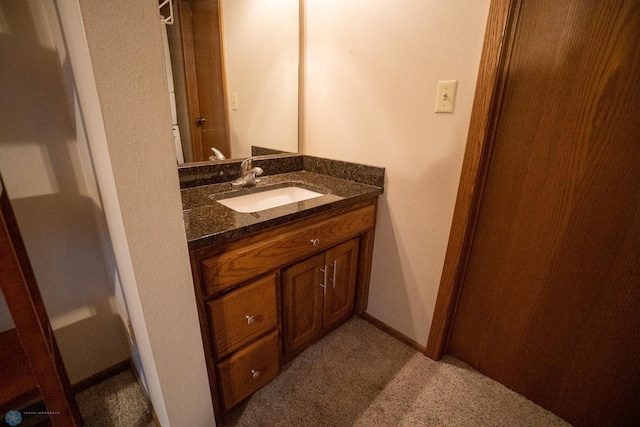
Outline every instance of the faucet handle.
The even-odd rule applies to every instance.
[[[242,162],[241,165],[241,170],[247,172],[245,171],[249,171],[252,167],[252,161],[257,158],[254,155],[253,157],[249,157]]]

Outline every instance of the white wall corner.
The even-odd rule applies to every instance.
[[[134,330],[145,382],[156,413],[163,426],[177,425],[210,426],[215,424],[186,244],[173,142],[157,2],[150,0],[132,3],[125,0],[98,2],[91,0],[77,0],[73,2],[55,2],[63,27],[76,46],[70,52],[79,101],[88,135],[89,144],[122,286],[122,295]]]

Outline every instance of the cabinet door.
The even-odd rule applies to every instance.
[[[354,304],[359,242],[359,238],[354,238],[327,251],[325,261],[328,269],[327,274],[326,293],[324,305],[324,319],[323,323],[325,329],[332,327],[334,324],[346,318],[353,312]]]
[[[322,271],[325,267],[325,254],[321,253],[282,270],[282,284],[283,294],[282,298],[283,308],[283,315],[284,355],[285,359],[296,354],[319,337],[322,332],[323,302],[323,289],[322,285],[324,277]]]

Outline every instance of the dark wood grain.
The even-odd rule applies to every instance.
[[[640,3],[632,1],[567,1],[533,0],[521,3],[504,82],[499,109],[489,123],[496,123],[477,221],[448,348],[450,353],[576,425],[632,425],[640,420],[640,311],[640,178]]]
[[[325,257],[325,261],[327,272],[326,291],[323,314],[323,326],[325,329],[330,328],[353,315],[355,298],[356,278],[359,250],[359,239],[355,238],[329,249],[326,253]]]
[[[200,117],[200,110],[198,84],[196,69],[196,65],[193,30],[191,4],[191,0],[178,0],[176,4],[179,20],[180,36],[183,55],[183,70],[174,70],[174,72],[180,72],[184,74],[189,122],[189,128],[193,161],[204,160],[203,153],[202,136],[201,127],[195,125],[197,117]]]
[[[207,160],[212,154],[211,147],[219,149],[227,158],[231,158],[224,61],[219,0],[178,0],[178,6],[183,53],[184,72],[187,94],[193,161]],[[205,118],[203,126],[196,125],[196,118]]]
[[[215,349],[218,334],[214,329],[216,322],[211,320],[213,313],[227,310],[210,306],[215,299],[232,297],[261,278],[276,277],[277,320],[276,331],[283,342],[278,345],[285,351],[279,353],[279,364],[290,360],[306,347],[350,318],[353,311],[353,281],[355,277],[358,299],[366,310],[373,244],[373,229],[375,225],[376,200],[368,200],[297,220],[226,243],[191,250],[190,257],[206,362],[215,413],[218,418],[230,408],[224,401],[225,388],[229,386],[218,367],[218,363],[233,357],[257,341],[250,341],[235,351],[216,354]],[[362,252],[355,255],[358,264],[353,267],[351,259],[343,264],[352,266],[346,281],[351,283],[351,288],[342,298],[350,308],[342,317],[336,316],[331,325],[323,325],[324,297],[317,279],[318,269],[325,266],[326,250],[352,238],[355,249]],[[275,254],[282,245],[287,248],[277,256],[277,263],[263,256],[253,257],[252,262],[235,264],[233,284],[212,292],[204,280],[226,280],[216,265],[220,261],[232,263],[254,245],[260,248],[270,247],[275,243]],[[302,284],[299,289],[285,286],[293,276],[285,277],[284,273],[297,263],[315,254],[319,257],[318,265],[302,274],[312,277],[298,277],[294,279]],[[317,331],[307,340],[298,339],[296,334],[301,335],[303,329],[315,322],[304,317],[309,313],[316,317]],[[316,300],[302,294],[315,288],[321,292]],[[293,244],[283,243],[283,238],[299,239]],[[312,237],[321,239],[316,247],[310,241]],[[304,287],[305,282],[316,283],[316,287]],[[300,242],[304,242],[304,250],[291,250],[299,247]],[[294,307],[293,302],[298,297],[302,303]],[[315,308],[307,310],[309,300]],[[232,335],[241,334],[233,329]],[[262,340],[263,334],[256,339]]]
[[[214,347],[217,360],[222,358],[263,334],[277,327],[276,273],[274,273],[260,279],[231,293],[225,295],[208,303],[209,318],[212,326]],[[251,321],[246,317],[251,316]]]
[[[241,246],[234,250],[226,250],[216,256],[205,259],[201,262],[204,290],[207,296],[243,282],[250,278],[291,263],[357,235],[373,227],[374,223],[374,208],[372,205],[332,218],[275,236],[269,239],[255,238],[246,239]],[[317,246],[311,242],[318,239]]]
[[[368,305],[371,272],[375,234],[375,227],[372,227],[360,236],[359,245],[359,252],[356,283],[355,310],[358,315],[366,312]],[[377,197],[374,202],[373,222],[376,223],[377,219]]]
[[[402,342],[408,346],[422,353],[426,351],[425,347],[421,345],[414,340],[410,338],[393,328],[387,324],[374,317],[368,313],[362,313],[358,315],[363,319],[367,321],[382,331]]]
[[[468,136],[450,234],[435,308],[425,355],[437,361],[445,354],[459,293],[459,284],[463,276],[476,222],[492,140],[492,126],[495,114],[499,109],[501,88],[504,84],[504,76],[502,72],[508,64],[507,48],[512,40],[511,36],[517,16],[519,1],[509,0],[493,0],[490,5]]]
[[[202,139],[202,157],[194,160],[207,160],[211,154],[211,147],[219,149],[228,158],[232,157],[230,146],[225,74],[223,58],[222,27],[218,0],[192,0],[191,4],[192,16],[193,40],[195,59],[195,68],[197,80],[200,117],[207,119],[201,127]]]
[[[235,353],[229,358],[218,364],[218,371],[221,378],[221,384],[224,408],[228,410],[257,390],[279,374],[280,370],[280,364],[278,331],[274,332]],[[254,370],[257,374],[253,375]]]
[[[318,339],[322,335],[323,325],[323,314],[324,294],[322,286],[323,276],[321,270],[325,268],[325,253],[321,253],[282,270],[282,278],[283,330],[283,355],[286,362]]]

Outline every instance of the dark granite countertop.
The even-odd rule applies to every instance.
[[[259,177],[261,180],[255,188],[233,188],[229,182],[217,183],[182,189],[183,212],[189,249],[194,249],[239,238],[249,234],[328,210],[345,206],[376,197],[383,193],[383,187],[331,176],[336,173],[325,174],[302,170]],[[285,186],[290,184],[325,194],[319,197],[253,213],[240,213],[224,206],[215,200],[262,191]],[[378,178],[377,182],[383,183],[385,169],[358,165],[353,168],[369,168]]]

